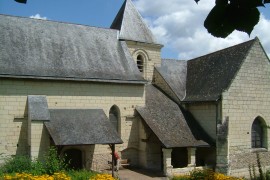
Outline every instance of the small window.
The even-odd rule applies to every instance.
[[[115,105],[113,106],[112,106],[109,112],[109,117],[110,121],[118,133],[119,131],[120,115],[120,111],[118,107]]]
[[[251,135],[252,143],[252,148],[263,148],[264,146],[264,142],[266,137],[264,137],[265,135],[263,124],[263,122],[258,118],[256,118],[253,123],[252,126],[252,131]]]
[[[137,66],[140,72],[143,72],[143,69],[144,65],[143,67],[144,63],[144,59],[142,55],[138,55],[137,58]]]

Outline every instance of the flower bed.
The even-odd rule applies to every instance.
[[[4,180],[39,180],[71,180],[72,178],[63,172],[59,172],[61,173],[55,173],[52,175],[44,175],[36,176],[31,174],[25,173],[17,173],[13,175],[4,175]],[[89,179],[90,180],[115,180],[111,175],[107,174],[96,174],[95,176]]]
[[[243,180],[242,178],[238,178],[224,175],[224,174],[219,173],[215,172],[214,171],[210,169],[205,169],[207,170],[194,170],[189,173],[191,174],[185,175],[174,176],[172,180]]]

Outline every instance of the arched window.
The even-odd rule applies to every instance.
[[[254,121],[252,125],[252,129],[251,138],[252,142],[251,142],[252,144],[252,148],[261,148],[266,147],[266,141],[267,135],[266,131],[267,131],[265,128],[265,124],[264,120],[258,117],[254,120]]]
[[[137,66],[140,72],[143,72],[144,64],[144,60],[143,56],[139,54],[137,57]]]
[[[113,105],[110,109],[109,114],[109,118],[112,124],[115,128],[117,132],[119,132],[119,128],[120,116],[120,112],[119,108],[115,105]]]

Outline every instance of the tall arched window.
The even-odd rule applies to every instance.
[[[112,124],[115,128],[118,133],[120,130],[119,131],[120,127],[119,129],[120,117],[120,112],[119,108],[115,105],[113,105],[110,109],[109,114],[109,118]]]
[[[137,66],[140,72],[143,72],[144,64],[144,60],[143,56],[139,54],[137,57]]]
[[[252,125],[252,131],[251,136],[252,144],[252,148],[261,148],[266,147],[267,131],[265,127],[265,123],[263,119],[259,117],[257,117],[254,121]]]

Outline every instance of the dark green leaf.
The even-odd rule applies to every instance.
[[[19,3],[23,3],[26,4],[27,2],[27,0],[14,0]]]
[[[226,6],[228,4],[228,0],[216,0],[216,5],[221,5]]]
[[[224,38],[226,37],[233,32],[235,28],[232,25],[229,21],[228,16],[228,6],[218,5],[216,5],[210,12],[207,17],[204,23],[205,28],[207,29],[209,33],[216,37],[220,37]]]
[[[264,0],[230,0],[230,5],[235,7],[238,8],[255,8],[259,6],[264,6],[263,1]]]
[[[260,14],[257,8],[241,8],[239,7],[237,8],[234,6],[229,5],[228,7],[229,13],[229,20],[232,24],[236,30],[245,32],[250,35],[254,27],[259,21]]]

